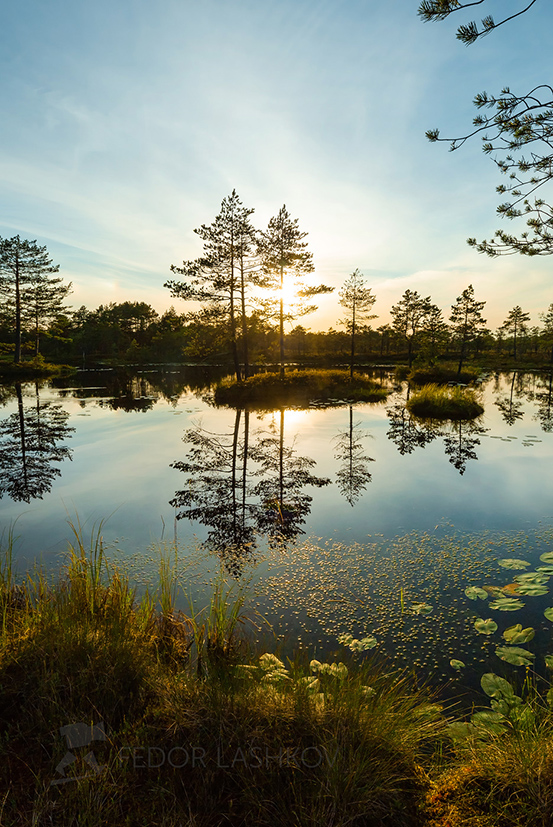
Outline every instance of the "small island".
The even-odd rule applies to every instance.
[[[441,386],[434,384],[427,384],[414,393],[408,400],[406,404],[407,409],[416,416],[437,419],[466,420],[474,419],[483,413],[484,409],[477,400],[475,393],[472,389],[458,386]]]
[[[356,372],[350,377],[349,371],[339,370],[312,370],[294,370],[284,374],[272,373],[260,373],[240,381],[224,381],[217,386],[214,397],[216,404],[225,405],[275,407],[293,405],[304,405],[317,401],[335,404],[340,402],[357,401],[376,402],[386,398],[390,391],[363,373]]]

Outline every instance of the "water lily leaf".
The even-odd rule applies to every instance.
[[[519,559],[513,558],[504,558],[497,561],[501,567],[508,569],[517,570],[524,569],[531,565],[530,562]]]
[[[338,642],[344,645],[348,646],[353,640],[353,636],[351,634],[345,633],[341,633],[337,638]]]
[[[538,566],[537,569],[538,572],[549,575],[553,575],[553,565],[546,565],[544,566]]]
[[[513,665],[520,666],[531,666],[534,659],[535,655],[527,650],[518,647],[498,646],[496,650],[496,655],[501,659]]]
[[[553,564],[553,552],[546,552],[541,555],[540,556],[540,560],[546,563],[549,563]]]
[[[498,626],[492,619],[488,619],[484,620],[479,618],[474,622],[474,626],[477,632],[481,634],[487,635],[491,635],[497,630]]]
[[[523,584],[519,587],[518,591],[521,595],[530,596],[541,596],[546,594],[550,591],[546,587],[542,585],[527,584]]]
[[[488,599],[488,594],[484,589],[472,586],[470,586],[465,589],[465,594],[469,599],[474,600],[478,598],[483,599]]]
[[[480,734],[477,727],[473,724],[468,722],[457,721],[449,724],[446,729],[449,736],[454,740],[460,740],[471,737],[475,737]]]
[[[504,631],[503,636],[504,640],[509,644],[523,644],[532,640],[535,635],[535,630],[531,627],[523,628],[521,624],[517,624],[511,627],[510,627]]]
[[[527,584],[542,585],[548,582],[549,576],[542,573],[534,572],[527,572],[515,576],[514,579],[517,583],[522,584]]]
[[[488,696],[497,699],[504,699],[514,697],[514,692],[513,688],[509,682],[494,673],[485,673],[482,677],[480,682],[483,690]]]
[[[457,671],[458,671],[465,667],[466,665],[464,662],[458,659],[453,659],[451,660],[450,661],[450,666]]]
[[[411,605],[411,611],[415,614],[426,616],[430,614],[433,610],[433,606],[429,604],[425,603],[416,603]]]
[[[546,665],[548,669],[553,669],[553,655],[545,655],[544,658]]]
[[[525,604],[520,600],[513,598],[502,597],[490,603],[489,602],[489,607],[501,611],[515,611],[519,609],[524,607]]]
[[[544,610],[544,616],[549,620],[553,622],[553,607],[550,607]]]
[[[471,717],[471,721],[474,725],[484,727],[486,730],[497,733],[501,733],[504,729],[504,723],[505,719],[504,716],[497,712],[485,710],[475,713]]]

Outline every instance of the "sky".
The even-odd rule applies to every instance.
[[[301,323],[314,330],[335,326],[340,315],[337,290],[357,267],[376,296],[376,326],[389,320],[389,309],[409,287],[447,310],[470,282],[478,300],[485,300],[488,325],[496,328],[514,305],[520,304],[534,323],[553,300],[550,257],[487,257],[466,246],[466,237],[491,238],[497,228],[516,231],[515,223],[496,216],[497,186],[503,178],[476,138],[451,154],[447,144],[430,144],[423,133],[437,126],[445,138],[466,133],[476,112],[471,102],[477,92],[498,93],[506,85],[519,94],[550,80],[550,34],[553,29],[553,6],[543,0],[526,14],[467,48],[455,38],[456,27],[479,14],[476,6],[439,23],[422,23],[415,0],[126,0],[11,0],[3,9],[0,33],[0,236],[36,239],[60,266],[60,276],[73,283],[72,305],[93,308],[112,301],[146,301],[161,313],[173,303],[180,312],[186,307],[163,287],[172,266],[201,255],[203,245],[193,228],[213,222],[223,199],[235,189],[261,230],[285,203],[308,240],[317,270],[312,280],[335,286],[336,293],[319,298],[319,310]],[[481,15],[519,10],[521,0],[489,0]]]

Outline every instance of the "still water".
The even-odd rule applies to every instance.
[[[248,602],[268,619],[286,650],[309,645],[310,652],[344,654],[336,638],[342,633],[376,638],[374,653],[438,679],[463,680],[468,670],[482,667],[504,674],[521,669],[502,660],[495,651],[504,644],[503,631],[517,623],[536,629],[535,639],[527,646],[537,670],[546,675],[543,656],[553,653],[552,622],[542,613],[553,604],[548,588],[547,555],[552,549],[553,395],[550,376],[518,373],[487,375],[479,387],[486,413],[471,423],[441,423],[414,420],[404,408],[409,388],[383,369],[374,375],[392,392],[384,403],[350,405],[346,399],[302,410],[250,411],[214,407],[212,396],[213,371],[166,367],[162,369],[83,371],[67,379],[0,387],[0,526],[6,530],[15,523],[17,565],[21,572],[38,560],[46,567],[59,568],[71,534],[66,518],[81,522],[86,536],[100,525],[111,554],[141,583],[155,581],[155,561],[161,547],[176,553],[182,589],[198,592],[220,568],[235,581],[247,582]],[[485,634],[476,630],[474,622],[491,618],[498,628]],[[450,659],[466,661],[466,672],[451,669]],[[464,594],[470,586],[480,589],[479,596]],[[505,595],[521,605],[500,604]]]

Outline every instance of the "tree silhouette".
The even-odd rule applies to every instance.
[[[334,288],[323,285],[309,287],[305,285],[303,278],[314,270],[312,253],[307,250],[307,243],[303,241],[308,233],[300,231],[297,219],[292,219],[284,204],[277,216],[270,219],[267,230],[260,234],[258,249],[262,268],[266,278],[264,285],[274,292],[275,296],[262,302],[269,317],[278,318],[279,332],[280,366],[280,375],[284,376],[284,324],[316,310],[316,306],[303,301],[320,294],[332,292]],[[285,292],[292,282],[299,300],[295,303],[291,303],[285,308]]]
[[[196,520],[210,529],[204,545],[218,553],[230,574],[238,576],[245,561],[254,552],[256,541],[254,530],[257,508],[250,500],[251,487],[248,478],[249,430],[249,412],[245,411],[243,433],[240,441],[240,427],[242,410],[237,409],[232,433],[215,434],[204,429],[199,425],[186,430],[183,439],[188,447],[186,460],[176,461],[170,466],[187,474],[186,487],[176,492],[169,504],[178,509],[177,519]]]
[[[481,252],[493,256],[518,253],[531,256],[553,254],[553,208],[541,198],[530,199],[538,189],[553,180],[553,158],[551,138],[553,131],[553,86],[541,83],[524,95],[513,94],[506,86],[497,97],[483,92],[475,96],[474,103],[478,110],[492,110],[488,115],[478,114],[473,121],[474,129],[458,138],[441,138],[438,129],[429,129],[425,135],[431,141],[448,141],[453,152],[476,134],[482,137],[485,154],[500,153],[493,159],[502,174],[508,175],[509,183],[496,187],[499,193],[508,195],[509,200],[499,205],[497,211],[499,215],[511,219],[525,215],[530,231],[521,232],[520,237],[498,230],[492,240],[479,242],[470,237],[467,242]],[[528,11],[537,0],[520,0],[521,8],[496,23],[491,14],[483,18],[480,27],[473,21],[458,27],[457,38],[468,45]],[[419,14],[424,21],[443,20],[453,13],[468,7],[482,4],[486,0],[471,0],[464,2],[457,0],[424,0],[419,7]],[[524,154],[524,147],[531,147],[529,154]]]
[[[411,454],[416,448],[423,448],[443,432],[435,422],[418,420],[411,415],[403,402],[399,402],[385,409],[391,425],[386,435],[396,446],[401,455]]]
[[[517,372],[513,370],[510,386],[510,391],[508,395],[502,395],[497,398],[494,403],[499,409],[502,415],[503,420],[510,426],[524,417],[523,402],[522,400],[515,398],[515,381],[517,376]]]
[[[350,369],[350,378],[353,374],[355,353],[355,338],[356,332],[364,327],[364,323],[378,317],[370,312],[375,302],[376,298],[366,284],[360,271],[356,269],[348,278],[339,292],[339,303],[346,310],[347,316],[339,322],[345,325],[347,333],[351,336]]]
[[[331,483],[330,479],[313,475],[310,470],[317,464],[311,458],[297,455],[294,445],[286,446],[284,438],[285,410],[280,408],[278,433],[274,425],[268,434],[261,434],[252,448],[250,455],[258,464],[259,468],[256,473],[263,478],[253,487],[253,493],[259,498],[260,504],[257,513],[257,529],[267,536],[271,545],[279,545],[304,533],[302,527],[311,507],[312,497],[303,491],[304,486],[323,487]]]
[[[347,430],[340,433],[336,439],[336,446],[335,459],[342,464],[337,473],[336,478],[339,491],[353,508],[372,478],[372,474],[368,471],[368,463],[375,460],[365,454],[362,441],[366,435],[363,430],[360,422],[353,423],[353,406],[349,405],[349,426]]]
[[[23,240],[17,235],[9,239],[0,238],[0,294],[5,296],[8,306],[13,307],[15,322],[15,342],[14,361],[18,363],[21,359],[22,314],[29,296],[26,291],[31,290],[33,284],[37,285],[41,281],[47,281],[50,274],[58,272],[59,266],[53,264],[46,251],[46,247],[38,247],[36,241]]]
[[[481,312],[487,302],[479,302],[475,301],[473,285],[469,285],[462,293],[451,308],[450,322],[453,335],[458,339],[460,351],[458,366],[458,375],[460,374],[465,357],[468,344],[476,339],[479,332],[484,326],[486,321],[482,316]]]
[[[31,499],[40,498],[50,490],[54,479],[62,474],[60,469],[52,464],[72,458],[72,453],[68,447],[58,444],[76,430],[67,425],[68,414],[59,404],[40,403],[38,383],[35,387],[35,404],[31,406],[24,406],[21,384],[16,383],[15,387],[18,407],[16,412],[0,422],[0,497],[5,493],[14,500],[30,503]]]
[[[463,475],[466,469],[466,465],[469,460],[477,460],[478,456],[474,449],[480,442],[479,436],[486,432],[485,428],[473,422],[464,420],[459,420],[450,425],[451,431],[444,435],[445,452],[449,459],[449,462]]]

